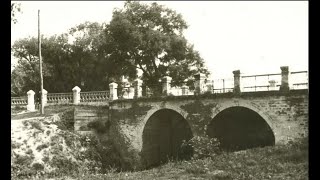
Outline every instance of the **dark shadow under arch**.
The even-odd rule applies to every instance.
[[[259,147],[270,146],[275,144],[275,137],[273,132],[271,128],[265,120],[256,112],[248,108],[244,107],[231,107],[222,111],[212,119],[210,123],[207,128],[207,133],[209,137],[214,137],[220,139],[221,147],[225,150],[231,151],[248,149],[250,148]]]
[[[170,109],[162,109],[155,112],[148,120],[144,128],[143,133],[143,144],[141,154],[142,161],[145,167],[148,168],[159,165],[166,162],[170,159],[178,160],[187,159],[191,158],[192,154],[192,149],[189,147],[185,148],[181,148],[183,140],[187,141],[192,138],[192,132],[190,127],[188,123],[184,118],[184,117],[175,111]]]

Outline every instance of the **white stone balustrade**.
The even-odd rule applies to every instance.
[[[47,98],[47,103],[50,104],[56,103],[58,104],[62,103],[60,104],[65,104],[72,103],[73,101],[73,93],[48,93]]]
[[[81,92],[80,95],[80,102],[103,102],[108,100],[108,91],[91,91],[89,92]]]
[[[27,105],[27,97],[26,96],[24,97],[11,97],[11,105]]]

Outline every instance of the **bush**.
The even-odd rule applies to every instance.
[[[182,146],[191,146],[193,149],[193,159],[202,159],[208,157],[212,157],[217,155],[221,153],[220,143],[217,138],[211,138],[207,136],[201,137],[203,136],[196,136],[189,140],[190,141],[184,142],[183,141]]]
[[[32,126],[31,127],[42,131],[42,129],[41,125],[39,121],[31,121],[28,123]]]
[[[97,133],[106,133],[108,128],[109,128],[110,124],[109,120],[108,122],[107,120],[106,122],[97,120],[95,121],[89,122],[87,125],[88,128],[92,128],[92,129],[96,130]]]
[[[74,129],[74,109],[70,109],[66,110],[66,111],[59,114],[60,119],[61,120],[54,123],[58,126],[59,129],[64,130],[73,131]]]
[[[36,149],[39,151],[40,151],[45,148],[48,148],[48,145],[46,144],[41,144],[43,145],[39,145]]]

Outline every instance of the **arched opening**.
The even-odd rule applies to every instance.
[[[187,159],[191,158],[192,154],[192,147],[183,147],[181,146],[184,140],[187,141],[192,138],[192,132],[190,127],[186,120],[180,114],[173,110],[167,109],[163,109],[154,113],[148,120],[144,128],[143,133],[143,145],[141,155],[142,160],[146,168],[157,166],[168,161],[168,159],[178,160]]]
[[[259,114],[252,110],[244,107],[231,107],[222,111],[217,115],[213,119],[210,123],[207,128],[207,133],[209,137],[216,138],[220,141],[222,149],[229,151],[243,150],[251,148],[258,147],[270,146],[275,144],[275,139],[274,134],[271,128],[263,118]]]

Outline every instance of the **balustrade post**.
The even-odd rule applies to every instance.
[[[142,97],[142,82],[143,84],[142,80],[138,79],[137,78],[134,82],[134,98],[137,98]]]
[[[77,86],[76,86],[72,89],[73,93],[73,104],[76,105],[80,103],[80,93],[81,89]]]
[[[206,91],[212,93],[214,92],[213,88],[214,89],[213,83],[211,79],[208,79],[206,83]]]
[[[235,70],[234,72],[233,70],[234,78],[234,91],[233,89],[234,94],[238,94],[237,95],[241,93],[240,88],[240,70]]]
[[[34,98],[35,92],[33,90],[29,90],[27,93],[28,98],[27,103],[28,103],[27,106],[27,111],[35,111],[35,107]]]
[[[195,95],[199,95],[204,93],[205,89],[205,78],[206,78],[205,74],[200,73],[194,76],[195,80],[194,87],[195,85],[195,92],[194,90]]]
[[[111,100],[115,100],[118,99],[117,90],[118,84],[113,82],[114,83],[110,83],[109,85],[110,93],[110,98]]]
[[[181,87],[182,91],[182,95],[188,95],[189,93],[189,87],[186,85],[184,85]]]
[[[289,67],[287,66],[282,66],[281,68],[280,66],[281,72],[281,82],[280,91],[284,92],[288,92],[289,90]]]
[[[270,91],[275,90],[276,85],[276,81],[274,80],[270,80],[269,83],[269,90],[272,90]]]
[[[42,91],[43,97],[43,101],[42,101],[44,105],[44,107],[47,103],[47,96],[48,92],[44,89]],[[40,95],[40,99],[41,97],[41,91],[39,91]],[[40,102],[41,104],[41,101]]]
[[[172,78],[168,76],[166,76],[162,78],[162,92],[164,95],[168,95],[170,94],[171,86],[171,82]]]

